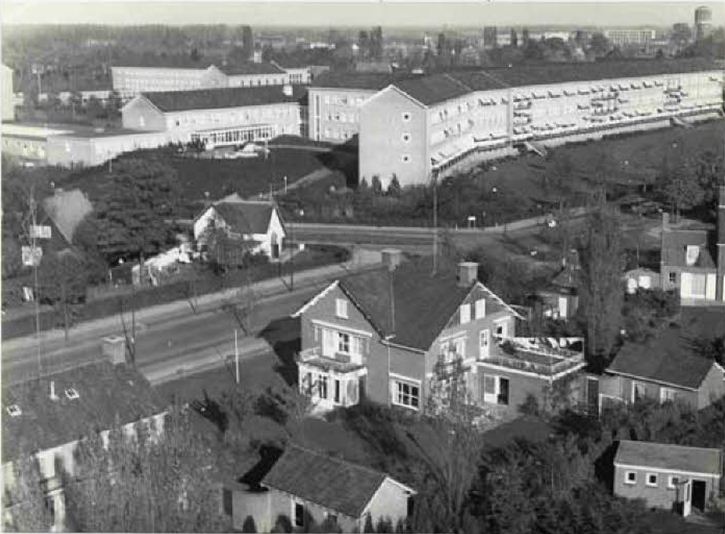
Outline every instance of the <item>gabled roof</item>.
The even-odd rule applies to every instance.
[[[670,266],[687,267],[686,254],[687,246],[698,246],[700,249],[697,260],[692,267],[707,268],[715,268],[715,264],[711,243],[714,242],[714,233],[704,228],[694,228],[690,229],[668,229],[663,232],[662,247],[661,253],[662,261],[665,266]]]
[[[647,343],[625,343],[607,369],[609,373],[626,375],[642,379],[693,390],[698,389],[703,380],[712,368],[715,362],[697,354],[693,348],[693,340],[686,338],[680,334],[680,328],[669,328]]]
[[[711,474],[717,477],[721,476],[722,462],[722,452],[718,449],[693,447],[650,442],[622,440],[619,443],[614,463],[626,465],[682,471],[689,473]]]
[[[274,74],[283,74],[285,71],[272,63],[259,63],[250,62],[231,66],[222,66],[217,68],[228,76],[245,75]]]
[[[78,367],[21,383],[5,386],[2,391],[2,462],[12,461],[20,455],[44,450],[74,441],[93,432],[111,429],[118,423],[123,425],[159,414],[164,411],[162,402],[143,375],[124,364],[116,365],[104,361]],[[72,387],[78,392],[79,398],[69,400],[64,391]],[[22,412],[17,416],[10,416],[6,408],[16,404]],[[50,381],[54,382],[57,400],[50,400]]]
[[[301,499],[311,502],[353,518],[359,518],[387,477],[384,473],[294,445],[290,445],[261,482],[263,486],[285,492]],[[406,490],[413,493],[411,489],[395,482]]]
[[[302,86],[292,86],[292,92],[291,96],[284,94],[282,86],[262,86],[258,87],[250,87],[207,89],[184,91],[151,92],[140,95],[163,112],[173,112],[203,109],[217,109],[264,105],[279,103],[291,103],[300,101],[307,94],[307,89]]]
[[[479,283],[464,288],[458,285],[455,267],[441,263],[437,275],[432,275],[432,258],[425,257],[410,260],[399,265],[392,273],[385,267],[351,275],[340,279],[337,284],[383,338],[391,336],[391,343],[423,351],[426,351],[446,326],[464,300],[476,285],[486,294],[486,313],[493,313],[506,308],[516,315],[499,297]],[[298,311],[296,315],[303,313],[315,299]]]
[[[230,227],[232,231],[241,234],[265,234],[269,228],[270,220],[275,209],[274,203],[263,201],[223,200],[216,203],[212,206],[218,214]]]

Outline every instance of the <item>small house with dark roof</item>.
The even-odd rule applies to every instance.
[[[680,328],[669,328],[651,340],[645,343],[626,342],[599,380],[600,403],[612,399],[629,403],[633,403],[643,399],[653,399],[659,402],[675,401],[685,403],[696,409],[702,409],[725,395],[725,376],[723,368],[714,361],[699,354],[696,348],[695,340],[681,335]]]
[[[545,287],[537,291],[536,296],[541,303],[543,315],[550,318],[566,320],[574,316],[577,312],[579,300],[579,282],[581,269],[577,249],[572,249],[564,260],[561,269],[553,276]]]
[[[38,461],[47,496],[52,505],[54,525],[59,528],[64,526],[65,514],[62,483],[62,470],[71,475],[75,472],[75,451],[80,440],[94,433],[100,433],[105,440],[111,430],[120,426],[125,435],[134,435],[139,424],[146,426],[152,434],[163,432],[166,413],[164,405],[144,376],[124,363],[124,351],[116,351],[109,361],[102,361],[44,375],[40,379],[36,378],[4,385],[2,392],[2,464],[5,483],[12,486],[14,478],[14,463],[24,457],[35,457]],[[5,517],[12,522],[13,507],[5,507]]]
[[[363,532],[368,515],[374,526],[381,519],[390,520],[394,526],[408,517],[410,498],[417,492],[382,472],[292,444],[288,447],[260,482],[261,487],[266,490],[263,494],[251,495],[238,491],[233,494],[232,516],[235,528],[240,528],[248,515],[252,515],[259,532],[269,532],[280,515],[287,517],[295,529],[308,529],[313,521],[317,526],[324,522],[335,524],[344,532]],[[244,499],[257,501],[252,506]]]
[[[582,354],[547,341],[515,337],[516,311],[477,280],[478,264],[465,262],[456,267],[441,265],[435,274],[429,257],[402,262],[399,250],[383,251],[384,265],[380,268],[344,277],[332,283],[293,315],[301,319],[301,350],[298,361],[300,390],[311,397],[319,411],[355,405],[362,399],[421,412],[428,405],[431,382],[451,370],[460,362],[465,372],[466,383],[474,403],[516,408],[531,394],[542,400],[547,386],[584,366]]]
[[[693,508],[703,513],[709,507],[709,503],[721,493],[720,484],[723,471],[723,455],[721,450],[714,448],[703,448],[648,442],[622,440],[618,444],[614,462],[614,495],[630,499],[642,499],[650,507],[669,509],[685,516],[689,516]]]
[[[194,237],[198,248],[203,249],[208,243],[208,234],[211,229],[215,228],[223,230],[232,243],[236,242],[241,252],[250,254],[261,253],[266,255],[272,260],[280,260],[286,233],[285,227],[277,207],[273,202],[265,201],[245,201],[235,194],[227,197],[213,204],[196,217],[194,221]]]
[[[685,226],[674,228],[670,223],[668,213],[663,214],[661,233],[661,250],[660,281],[662,289],[679,291],[682,305],[696,305],[725,304],[725,186],[719,186],[719,192],[717,228]]]

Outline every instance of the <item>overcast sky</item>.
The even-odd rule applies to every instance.
[[[444,26],[523,25],[559,25],[623,26],[644,25],[669,26],[676,22],[693,23],[694,9],[699,5],[708,5],[712,10],[714,23],[719,26],[725,19],[725,2],[658,2],[654,1],[584,2],[573,0],[569,3],[508,0],[487,0],[461,3],[389,1],[354,2],[289,2],[269,1],[265,3],[177,1],[173,2],[143,1],[111,2],[104,1],[74,2],[47,0],[2,0],[2,20],[4,24],[86,23],[130,25],[143,24],[247,24],[261,26],[368,26],[380,24],[384,27],[409,26],[439,27]]]

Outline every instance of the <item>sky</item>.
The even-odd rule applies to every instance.
[[[505,25],[652,26],[670,26],[676,22],[693,23],[695,7],[705,4],[712,9],[713,23],[720,26],[725,20],[725,2],[675,2],[641,1],[588,2],[575,0],[559,2],[508,0],[482,0],[457,3],[425,1],[385,0],[347,2],[271,1],[260,3],[241,1],[184,1],[164,2],[152,0],[70,2],[62,0],[2,0],[2,24],[71,24],[78,23],[128,25],[149,24],[249,24],[253,26],[311,26],[324,27],[347,26],[420,27]]]

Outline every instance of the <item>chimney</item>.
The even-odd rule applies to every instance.
[[[121,336],[109,336],[102,339],[102,355],[108,359],[112,365],[125,364],[126,362],[126,348],[125,339]]]
[[[55,384],[54,380],[50,380],[50,399],[53,401],[57,401],[58,397],[55,390]]]
[[[725,185],[719,186],[719,197],[717,215],[716,253],[717,255],[716,262],[717,260],[716,300],[719,302],[725,302]]]
[[[477,281],[477,277],[479,264],[475,262],[462,262],[458,264],[457,286],[462,287],[469,288]]]
[[[291,84],[284,84],[282,90],[283,90],[283,94],[288,97],[292,97],[293,95],[293,88]]]
[[[402,253],[399,249],[388,248],[381,251],[382,262],[390,271],[394,271],[397,267],[402,261]]]

